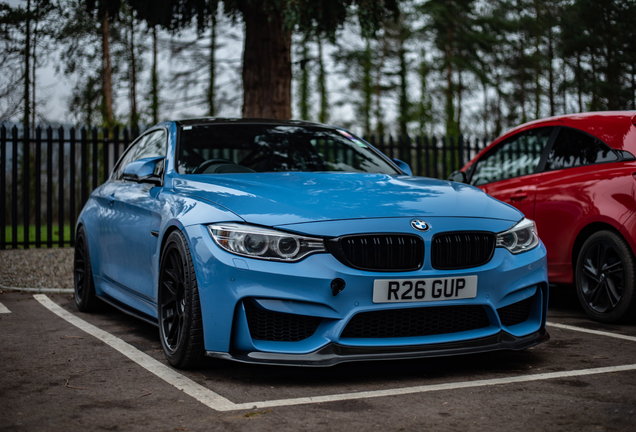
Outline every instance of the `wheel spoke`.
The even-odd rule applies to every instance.
[[[598,283],[600,282],[598,276],[598,275],[595,270],[590,266],[592,265],[588,266],[587,265],[583,267],[583,274],[587,277]]]
[[[166,337],[171,347],[177,345],[179,338],[181,326],[181,320],[179,317],[175,316],[169,328],[169,331]]]
[[[603,273],[608,274],[612,274],[616,273],[621,272],[624,270],[622,261],[617,261],[617,262],[608,266],[603,269]]]
[[[597,246],[596,262],[596,266],[597,272],[601,272],[605,263],[606,263],[607,251],[607,246],[604,242],[600,242]]]
[[[164,279],[163,283],[163,287],[165,288],[171,299],[176,299],[177,294],[177,290],[175,287],[174,283],[171,281],[165,281]],[[165,295],[167,293],[164,293],[164,297]]]
[[[605,285],[605,289],[608,300],[612,307],[612,309],[616,307],[621,298],[621,294],[618,293],[616,285],[613,279],[608,279]]]
[[[184,281],[182,263],[182,259],[177,249],[168,247],[162,266],[161,275],[161,290],[160,294],[161,310],[161,327],[164,344],[169,351],[173,351],[178,348],[182,335],[184,323],[184,313],[181,306],[181,302],[184,294]]]
[[[183,283],[182,271],[180,263],[180,259],[177,252],[173,252],[170,256],[171,265],[172,269],[172,275],[176,284],[179,285]]]
[[[602,283],[597,283],[594,289],[591,289],[583,292],[583,294],[587,302],[591,305],[596,304],[597,302],[598,297],[601,290]]]

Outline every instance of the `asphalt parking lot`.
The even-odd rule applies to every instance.
[[[516,429],[529,430],[633,430],[636,423],[636,325],[611,326],[590,322],[579,308],[573,290],[553,288],[549,316],[551,341],[528,350],[421,360],[353,363],[318,369],[257,366],[211,360],[203,369],[185,372],[171,369],[164,360],[156,328],[108,307],[95,314],[83,314],[76,311],[72,297],[66,294],[37,295],[6,291],[0,295],[0,431],[40,430],[154,430],[158,431],[267,430],[413,430],[417,429],[452,430]]]

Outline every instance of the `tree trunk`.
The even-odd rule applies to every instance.
[[[134,18],[131,13],[130,22],[130,53],[131,63],[130,61],[131,75],[130,89],[131,119],[130,124],[133,131],[137,131],[139,126],[139,116],[137,108],[137,96],[136,92],[137,82],[137,68],[135,52],[135,42],[134,38],[135,34],[134,22]]]
[[[400,37],[399,44],[399,50],[398,50],[400,66],[399,72],[400,86],[399,104],[400,112],[399,116],[400,130],[401,135],[405,138],[408,134],[408,123],[410,118],[409,111],[410,104],[408,96],[408,66],[406,58],[406,50],[404,46],[404,41]]]
[[[102,83],[103,109],[102,113],[104,122],[111,129],[114,125],[114,117],[112,103],[112,77],[110,57],[109,38],[109,31],[108,12],[105,10],[102,22]]]
[[[374,112],[376,119],[376,133],[379,138],[385,135],[385,126],[383,120],[382,88],[381,83],[383,73],[383,69],[387,53],[387,37],[385,31],[382,38],[382,49],[381,56],[377,65],[375,77],[375,107]]]
[[[30,105],[31,101],[30,92],[30,77],[31,69],[30,65],[31,49],[30,45],[31,41],[30,29],[31,25],[30,21],[31,7],[31,0],[27,0],[26,27],[25,48],[24,53],[25,66],[24,79],[24,110],[23,125],[25,136],[30,129]]]
[[[158,74],[157,70],[158,66],[157,59],[157,26],[153,26],[153,48],[152,57],[153,59],[151,77],[151,108],[153,120],[153,124],[157,124],[159,121],[159,100],[158,91],[159,93],[158,84]]]
[[[309,100],[310,96],[309,83],[310,78],[307,63],[309,59],[308,40],[308,36],[305,34],[301,43],[301,55],[302,57],[300,61],[301,69],[301,74],[299,86],[299,117],[304,120],[309,120],[309,106],[310,102]]]
[[[580,52],[577,52],[576,57],[576,71],[577,89],[577,93],[579,109],[579,112],[583,112],[583,106],[582,95],[583,91],[582,76],[581,60],[581,56]]]
[[[329,112],[328,95],[326,85],[326,75],[323,58],[323,51],[322,42],[320,38],[318,38],[318,62],[319,66],[318,79],[318,87],[320,98],[320,103],[319,122],[325,123],[329,121]]]
[[[36,119],[37,112],[36,109],[36,99],[37,61],[37,45],[38,29],[38,25],[37,14],[36,16],[36,20],[34,24],[33,35],[33,39],[32,56],[33,60],[32,71],[32,78],[31,82],[32,94],[31,98],[32,102],[31,113],[31,124],[32,132],[31,136],[34,136],[35,131]]]
[[[463,86],[462,73],[460,69],[457,74],[458,78],[457,93],[457,116],[455,124],[456,124],[456,133],[458,136],[461,132],[462,115],[463,99],[463,90],[464,90]]]
[[[447,30],[447,37],[445,51],[446,73],[446,87],[445,91],[446,103],[445,109],[446,119],[446,136],[453,136],[457,134],[455,121],[454,98],[453,74],[452,59],[453,32],[450,25]]]
[[[209,72],[209,82],[207,94],[208,110],[208,115],[212,117],[216,115],[215,103],[216,67],[215,55],[216,49],[216,10],[213,10],[211,17],[210,51]]]
[[[268,14],[251,3],[250,7],[246,7],[243,12],[245,25],[245,40],[243,58],[243,82],[244,102],[242,112],[243,117],[260,118],[291,119],[291,82],[292,78],[291,61],[291,31],[283,29],[283,20],[279,11]]]
[[[364,54],[363,65],[362,88],[363,97],[362,110],[362,114],[364,125],[364,134],[368,137],[371,133],[371,128],[370,124],[371,112],[372,84],[371,71],[372,66],[370,40],[367,37],[366,42],[366,46]]]
[[[554,57],[553,40],[553,30],[551,26],[548,30],[548,75],[549,85],[548,90],[549,96],[550,112],[550,116],[554,116],[556,109],[555,97],[554,86],[554,79],[553,61]]]

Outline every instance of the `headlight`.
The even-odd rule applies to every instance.
[[[504,232],[497,234],[497,247],[504,247],[514,254],[516,254],[524,252],[534,248],[539,244],[539,239],[535,223],[531,220],[525,218],[512,228]]]
[[[208,229],[213,239],[220,247],[229,252],[239,255],[253,258],[278,261],[291,262],[299,261],[311,253],[326,252],[322,239],[306,237],[280,231],[253,226],[232,223],[218,224],[208,225]]]

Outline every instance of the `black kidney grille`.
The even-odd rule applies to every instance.
[[[250,334],[252,338],[258,340],[296,342],[308,338],[314,334],[321,321],[321,318],[308,316],[275,312],[262,309],[255,305],[250,301],[244,302]]]
[[[526,321],[529,317],[531,308],[531,304],[532,298],[528,298],[521,301],[507,306],[502,308],[497,309],[497,312],[501,321],[504,326],[510,326],[522,323]]]
[[[438,269],[457,269],[475,267],[485,264],[492,258],[494,252],[496,237],[494,233],[482,232],[458,232],[456,233],[448,233],[437,235],[433,238],[431,255],[432,267]]]
[[[453,333],[478,329],[490,326],[486,312],[482,306],[469,305],[466,306],[423,307],[417,308],[365,312],[355,315],[347,325],[341,336],[345,338],[386,338],[426,336]]]
[[[331,252],[344,264],[354,268],[373,271],[412,271],[421,268],[424,257],[424,242],[419,236],[392,234],[374,234],[372,235],[365,235],[349,236],[331,240],[327,243]]]

